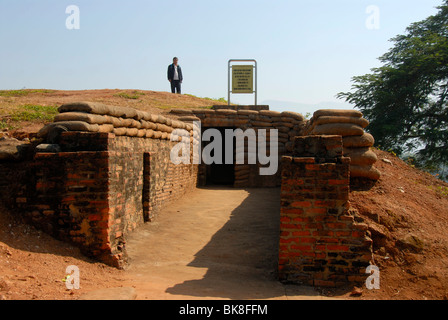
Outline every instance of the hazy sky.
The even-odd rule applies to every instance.
[[[203,97],[227,97],[227,63],[229,59],[249,58],[258,60],[258,101],[277,100],[311,104],[340,101],[334,97],[338,92],[350,90],[352,76],[368,73],[371,68],[379,66],[378,58],[392,46],[388,39],[403,32],[410,23],[419,21],[437,12],[436,6],[441,5],[442,0],[290,0],[233,0],[229,1],[199,0],[173,0],[169,1],[133,0],[124,1],[104,0],[0,0],[0,89],[41,88],[74,90],[111,88],[170,91],[165,71],[173,56],[178,56],[184,75],[183,92]],[[68,5],[76,5],[80,10],[80,30],[69,30],[66,26]],[[253,96],[232,95],[232,102],[251,103]],[[380,11],[379,20],[371,20],[373,12],[365,12],[371,4]],[[366,20],[376,22],[379,29],[368,29]]]

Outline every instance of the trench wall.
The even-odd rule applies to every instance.
[[[350,175],[350,158],[342,156],[342,136],[308,136],[295,138],[295,149],[293,155],[283,157],[281,196],[280,232],[278,269],[279,273],[279,278],[283,281],[315,286],[328,286],[333,287],[345,284],[349,282],[361,282],[366,280],[365,269],[371,264],[372,256],[372,240],[368,237],[366,224],[355,221],[354,213],[350,209],[349,201]]]
[[[26,168],[18,171],[19,182],[10,191],[10,201],[29,222],[57,238],[77,244],[85,254],[117,267],[126,265],[126,236],[144,222],[151,221],[166,204],[183,196],[195,187],[204,183],[206,171],[203,165],[192,164],[194,146],[201,145],[194,123],[199,120],[203,128],[219,127],[261,130],[267,130],[267,150],[274,142],[278,152],[279,170],[272,176],[259,176],[260,163],[235,165],[235,187],[269,187],[282,186],[282,227],[280,240],[279,273],[282,280],[289,281],[302,281],[309,284],[337,283],[355,279],[368,259],[368,239],[360,224],[356,224],[350,214],[348,200],[351,158],[343,158],[344,141],[367,152],[373,141],[364,135],[365,122],[360,114],[349,111],[318,111],[310,122],[297,113],[269,111],[262,107],[255,111],[249,108],[176,110],[165,116],[152,114],[132,109],[87,102],[66,104],[60,107],[54,122],[44,127],[37,136],[58,149],[36,148],[33,158],[28,160]],[[174,165],[170,159],[170,151],[182,139],[190,148],[190,163]],[[14,177],[8,169],[16,167],[14,163],[0,164],[0,173],[6,177],[8,182],[0,185],[4,189],[13,184]],[[319,140],[320,134],[337,134],[339,139],[335,146],[333,136],[325,140]],[[313,135],[306,148],[298,143],[304,135]],[[269,129],[278,129],[278,142],[270,140]],[[244,150],[246,159],[255,153],[245,141]],[[170,141],[175,129],[182,129],[182,136]],[[332,145],[338,153],[320,154]],[[369,158],[367,162],[370,171],[373,161]],[[356,160],[367,158],[362,153]]]

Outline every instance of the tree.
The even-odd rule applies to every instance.
[[[337,98],[343,98],[354,105],[363,112],[364,116],[371,122],[367,130],[375,137],[377,145],[387,149],[391,149],[399,155],[412,152],[418,164],[427,168],[435,166],[439,168],[448,165],[448,0],[444,0],[442,5],[438,7],[438,13],[422,21],[411,24],[404,35],[399,35],[392,39],[394,46],[378,60],[383,63],[383,67],[371,69],[372,73],[352,78],[352,92],[339,93]]]

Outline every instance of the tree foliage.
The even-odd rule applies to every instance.
[[[394,46],[385,54],[379,58],[383,65],[379,68],[371,69],[372,73],[352,78],[352,92],[339,93],[338,96],[353,104],[362,111],[364,115],[371,123],[367,130],[375,137],[377,144],[384,148],[394,150],[398,155],[402,155],[406,152],[411,152],[419,163],[425,166],[445,166],[448,162],[448,29],[448,0],[444,0],[437,14],[422,21],[411,24],[404,35],[399,35],[392,39]]]

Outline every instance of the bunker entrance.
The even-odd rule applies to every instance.
[[[232,156],[231,154],[233,160],[231,164],[226,164],[226,143],[230,143],[230,141],[226,141],[225,129],[229,129],[233,130],[236,128],[228,127],[216,127],[212,129],[218,130],[222,139],[222,143],[220,147],[221,155],[222,155],[220,163],[217,161],[209,165],[206,165],[206,185],[233,185],[235,181],[235,137],[233,143]],[[203,141],[202,146],[203,150],[209,143],[213,143],[213,137],[210,142],[206,141]],[[215,158],[216,152],[214,148],[210,155]],[[202,128],[203,132],[206,130],[212,128]]]

